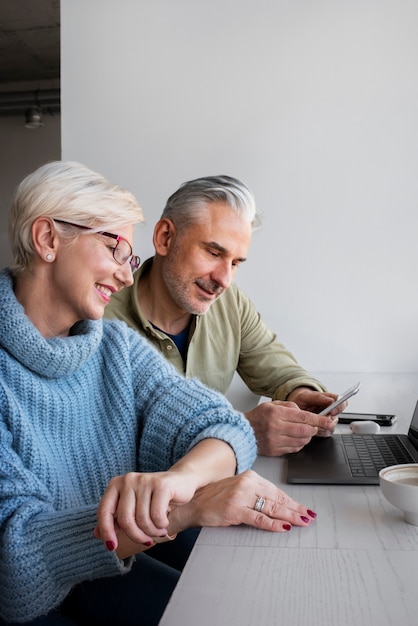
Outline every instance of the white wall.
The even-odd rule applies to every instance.
[[[137,232],[137,248],[142,257],[151,252],[151,232],[167,197],[185,180],[207,174],[225,173],[239,177],[251,187],[265,216],[264,228],[254,236],[248,263],[239,271],[238,282],[254,300],[264,318],[305,367],[315,371],[418,371],[418,299],[415,245],[418,228],[418,39],[416,31],[418,4],[415,0],[212,0],[203,3],[189,0],[62,0],[62,157],[81,161],[131,189],[144,207],[148,225]]]
[[[24,125],[25,119],[23,115],[0,116],[0,268],[8,265],[13,261],[8,236],[8,219],[10,203],[16,187],[23,178],[45,162],[61,159],[60,115],[44,115],[44,127],[37,129],[27,129]]]

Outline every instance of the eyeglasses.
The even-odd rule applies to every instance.
[[[117,264],[122,265],[129,261],[132,271],[135,272],[138,268],[140,264],[140,257],[133,254],[132,248],[129,242],[124,238],[122,236],[104,231],[95,231],[96,234],[112,238],[116,240],[116,245],[112,248],[113,258]],[[66,224],[71,226],[85,230],[95,230],[89,227],[54,218],[54,221],[62,224]]]

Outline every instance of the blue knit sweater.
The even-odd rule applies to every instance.
[[[76,324],[70,337],[45,339],[30,322],[14,296],[12,280],[8,270],[2,270],[0,277],[0,616],[9,621],[27,621],[45,613],[60,604],[73,586],[84,580],[125,573],[130,567],[133,560],[121,561],[92,536],[97,505],[111,477],[134,470],[148,472],[166,470],[200,440],[210,436],[229,442],[236,453],[238,473],[252,466],[256,451],[254,436],[248,423],[242,415],[234,411],[226,400],[197,381],[183,378],[137,333],[121,322],[85,321]]]

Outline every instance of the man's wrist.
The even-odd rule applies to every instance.
[[[312,391],[313,390],[311,387],[303,386],[299,386],[301,387],[297,387],[290,392],[286,398],[287,401],[294,401],[294,400],[299,394],[300,393],[306,390]]]

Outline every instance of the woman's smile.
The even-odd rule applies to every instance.
[[[95,283],[95,287],[102,295],[106,301],[108,303],[112,294],[113,293],[117,291],[116,289],[97,283]]]

